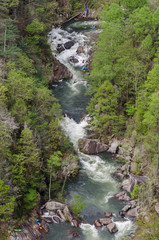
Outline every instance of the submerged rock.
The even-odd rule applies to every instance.
[[[91,155],[96,154],[107,151],[108,147],[107,145],[99,142],[97,140],[93,139],[81,138],[83,139],[79,139],[78,143],[80,151],[86,154],[87,154]]]

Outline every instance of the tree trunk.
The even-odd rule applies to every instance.
[[[51,189],[52,175],[52,169],[50,172],[50,176],[49,189],[49,200],[51,200]]]
[[[4,36],[3,49],[4,53],[3,64],[4,67],[3,72],[3,82],[5,79],[5,68],[6,56],[5,55],[6,51],[7,37],[7,25],[5,24]]]
[[[64,189],[66,183],[67,177],[67,175],[66,175],[64,180],[61,192],[62,196],[63,195]]]

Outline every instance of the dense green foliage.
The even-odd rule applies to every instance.
[[[107,141],[115,134],[116,137],[133,139],[133,133],[135,132],[134,142],[135,146],[142,146],[144,150],[144,157],[140,157],[140,153],[133,156],[133,163],[136,167],[132,172],[136,174],[142,174],[146,175],[148,180],[144,186],[137,184],[131,194],[131,198],[139,200],[141,206],[149,208],[152,204],[154,197],[158,198],[158,190],[155,190],[159,180],[159,87],[159,50],[158,46],[159,40],[158,36],[159,30],[159,1],[130,1],[108,1],[104,9],[101,14],[101,25],[102,31],[99,36],[93,58],[91,73],[88,75],[89,87],[89,91],[92,97],[88,107],[88,111],[91,116],[91,125],[93,129],[103,141]],[[135,239],[158,239],[158,226],[152,218],[152,223],[150,219],[146,226],[141,228],[144,233],[139,234]]]
[[[60,127],[60,121],[62,117],[60,106],[52,91],[48,89],[48,79],[51,72],[53,57],[51,53],[50,47],[47,42],[47,34],[53,24],[57,19],[58,14],[63,11],[59,6],[59,1],[52,1],[48,0],[44,1],[2,0],[0,6],[0,206],[0,212],[1,222],[5,222],[11,218],[15,218],[16,220],[24,214],[35,207],[40,202],[47,200],[49,191],[49,199],[56,197],[64,191],[64,185],[67,177],[76,173],[78,168],[78,159],[75,153],[73,146],[70,142],[69,138],[66,138]],[[59,176],[62,171],[62,173],[59,180]]]
[[[95,130],[101,135],[103,133],[108,136],[114,133],[119,136],[124,134],[124,128],[126,131],[126,125],[127,119],[134,119],[134,126],[138,131],[139,134],[143,136],[146,143],[153,141],[157,152],[158,124],[158,109],[156,106],[158,102],[158,29],[159,18],[158,17],[159,8],[158,7],[152,12],[149,4],[145,1],[120,1],[123,7],[122,9],[118,2],[114,3],[110,0],[111,4],[106,4],[104,9],[101,14],[101,26],[103,30],[99,36],[92,64],[92,69],[88,78],[90,84],[89,91],[93,96],[88,107],[88,110],[92,118],[91,122]],[[149,136],[150,131],[153,135]],[[126,8],[129,10],[124,10]]]
[[[71,203],[72,212],[78,216],[81,217],[83,216],[81,214],[82,212],[86,206],[85,201],[84,203],[81,199],[82,197],[78,194],[74,194],[74,196],[73,194],[74,198],[72,202]]]

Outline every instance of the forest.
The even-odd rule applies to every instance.
[[[59,15],[63,18],[71,16],[83,8],[84,1],[72,0],[68,1],[62,0],[57,1],[45,0],[1,0],[0,9],[0,190],[0,228],[8,228],[8,221],[13,219],[18,221],[37,205],[51,198],[62,200],[65,181],[68,176],[77,174],[79,167],[78,158],[73,145],[63,132],[60,126],[60,121],[63,117],[60,105],[49,88],[49,81],[54,60],[48,42],[48,34],[53,24],[60,24]],[[87,75],[87,79],[89,86],[88,93],[91,97],[87,110],[91,118],[91,128],[102,142],[107,143],[113,134],[120,139],[125,138],[129,139],[134,131],[136,132],[136,145],[143,144],[147,155],[143,162],[141,158],[135,159],[137,166],[134,173],[146,175],[152,180],[149,186],[154,191],[147,201],[152,202],[154,196],[159,197],[158,187],[159,155],[159,22],[159,0],[108,0],[90,1],[90,7],[101,11],[99,18],[102,31],[95,46],[90,71]],[[155,240],[158,235],[153,235]]]

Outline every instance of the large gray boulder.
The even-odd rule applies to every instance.
[[[101,143],[94,139],[92,139],[82,138],[81,140],[80,138],[78,143],[80,151],[86,154],[91,155],[96,154],[107,151],[108,150],[108,146],[105,144]]]
[[[110,233],[116,233],[118,230],[115,223],[111,223],[107,225],[107,228]]]
[[[113,222],[112,221],[110,218],[100,218],[98,219],[99,223],[101,223],[103,225],[107,225]]]
[[[126,212],[125,216],[130,217],[137,217],[138,215],[137,207],[135,208],[133,208]]]
[[[50,201],[45,204],[45,208],[49,211],[56,211],[60,209],[61,210],[63,210],[66,206],[67,205],[58,202],[52,201]]]
[[[52,73],[49,80],[51,82],[49,83],[56,82],[57,82],[63,79],[70,79],[74,76],[73,75],[64,64],[60,63],[57,59],[54,62],[52,72]]]

